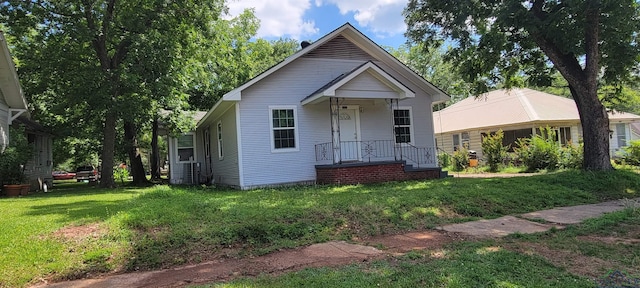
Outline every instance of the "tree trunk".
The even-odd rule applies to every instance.
[[[103,142],[102,157],[101,169],[100,167],[101,173],[100,187],[105,188],[111,188],[115,187],[114,174],[113,176],[114,158],[114,154],[116,134],[116,115],[108,110],[105,118],[103,135],[104,137]]]
[[[124,124],[125,140],[127,147],[126,147],[130,162],[130,174],[133,178],[133,184],[137,186],[149,184],[148,183],[145,172],[140,153],[139,152],[137,140],[137,129],[134,123],[130,121],[125,121]]]
[[[151,155],[151,180],[160,180],[161,176],[160,169],[159,157],[158,136],[158,118],[154,117],[152,128],[152,132],[151,147],[152,150]]]
[[[575,100],[579,111],[583,133],[584,153],[584,159],[583,168],[586,170],[593,170],[597,171],[612,170],[613,168],[610,161],[609,130],[609,122],[608,115],[605,108],[599,100],[596,89],[585,89],[575,88],[570,85],[572,96]]]
[[[572,96],[576,103],[579,112],[583,135],[584,151],[584,158],[583,169],[604,171],[613,169],[610,161],[609,140],[609,122],[608,115],[597,94],[600,69],[599,61],[600,57],[599,48],[599,20],[600,14],[599,1],[585,1],[585,10],[584,43],[585,47],[584,68],[573,53],[564,51],[555,43],[553,38],[548,38],[544,31],[535,30],[530,32],[534,40],[552,62],[554,66],[568,82]],[[543,5],[544,1],[536,1],[532,10],[534,17],[544,21],[544,17],[539,15],[542,11],[535,7]]]

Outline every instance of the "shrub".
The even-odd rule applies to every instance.
[[[449,167],[451,164],[451,157],[448,153],[442,152],[438,154],[438,163],[440,167]]]
[[[0,151],[0,178],[1,184],[22,184],[26,182],[26,176],[24,172],[25,166],[32,156],[34,151],[34,146],[28,143],[28,141],[25,135],[24,128],[12,128],[10,130],[10,143],[4,152]]]
[[[525,166],[528,171],[534,171],[546,169],[551,170],[556,170],[559,166],[560,151],[558,144],[555,140],[555,131],[548,127],[540,130],[542,130],[544,135],[534,135],[531,139],[524,138],[518,139],[517,144],[518,148],[515,149],[519,159]]]
[[[485,161],[489,167],[489,172],[497,172],[499,169],[501,163],[506,159],[507,151],[508,147],[503,146],[502,143],[504,135],[503,131],[500,130],[493,134],[487,133],[487,135],[483,137],[482,142],[482,149]]]
[[[468,149],[464,148],[458,150],[453,153],[453,167],[452,171],[461,171],[465,169],[469,164],[469,153]]]
[[[640,166],[640,140],[635,140],[637,141],[631,141],[630,145],[626,147],[623,147],[624,154],[622,157],[625,162],[626,163],[630,165],[639,166]]]
[[[570,169],[579,169],[582,167],[584,158],[583,149],[583,144],[581,143],[577,148],[572,145],[568,145],[565,147],[561,148],[560,153],[560,164],[559,162],[561,168]]]

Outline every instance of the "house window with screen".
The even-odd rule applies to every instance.
[[[620,124],[616,124],[616,128],[617,142],[618,147],[623,147],[627,146],[626,131],[626,127],[624,123],[618,123]]]
[[[452,138],[453,144],[453,151],[457,151],[463,148],[468,149],[470,148],[470,139],[469,132],[463,132],[459,134],[453,134],[453,140]]]
[[[412,126],[411,115],[411,110],[406,108],[400,109],[394,109],[394,119],[395,141],[396,144],[407,143],[412,143],[411,135],[412,129],[411,124]]]
[[[453,151],[458,151],[460,147],[460,135],[458,134],[453,134],[453,140],[452,138],[453,144]]]
[[[296,111],[294,106],[289,107],[272,107],[270,110],[271,123],[272,134],[271,132],[272,144],[272,151],[297,151],[297,138]]]
[[[190,133],[189,134],[185,134],[178,137],[177,141],[178,159],[179,162],[188,162],[193,161],[195,157],[194,144],[194,135]]]
[[[218,122],[217,127],[217,138],[218,152],[218,156],[220,160],[223,159],[224,155],[223,151],[223,147],[222,128],[222,123],[220,122]]]

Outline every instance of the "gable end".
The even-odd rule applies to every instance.
[[[358,47],[342,35],[338,35],[338,36],[304,55],[303,58],[320,58],[339,59],[350,60],[371,61],[375,61],[376,59]]]

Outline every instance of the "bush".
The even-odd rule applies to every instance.
[[[583,144],[580,144],[579,147],[574,147],[573,145],[569,145],[560,149],[560,167],[566,169],[578,169],[582,168],[584,159],[583,148]]]
[[[455,171],[461,171],[468,167],[469,163],[469,153],[468,149],[464,148],[458,150],[453,153],[453,166],[452,170]]]
[[[487,135],[483,137],[482,142],[482,149],[485,161],[489,167],[489,172],[497,172],[499,169],[501,163],[506,159],[507,151],[508,147],[503,146],[502,143],[504,135],[503,131],[499,130],[494,134],[487,133]]]
[[[451,164],[451,157],[448,153],[442,152],[438,154],[438,163],[440,167],[449,167]]]
[[[559,168],[560,151],[558,144],[555,140],[555,131],[548,127],[542,130],[544,135],[534,135],[531,139],[524,138],[518,139],[517,144],[519,148],[516,148],[515,151],[519,159],[528,171],[534,171],[546,169],[549,170],[554,170]]]
[[[10,130],[10,143],[4,152],[0,153],[0,178],[1,184],[21,184],[26,183],[26,176],[24,172],[25,166],[32,156],[34,151],[33,145],[29,144],[23,128],[12,128]]]
[[[637,141],[631,141],[630,145],[626,147],[623,147],[624,154],[622,158],[626,164],[637,166],[640,166],[640,140],[635,140]]]

